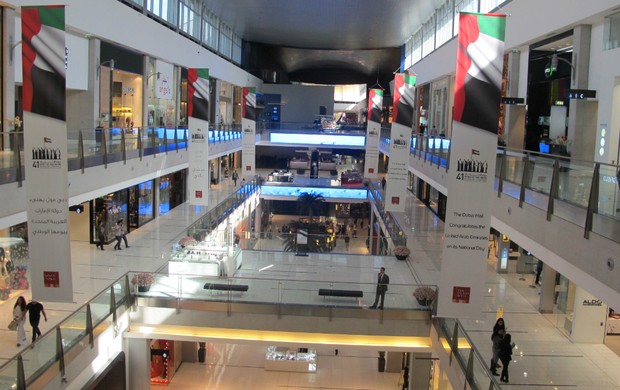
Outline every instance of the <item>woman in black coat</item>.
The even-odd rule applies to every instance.
[[[511,360],[512,351],[515,345],[511,340],[511,335],[508,333],[506,333],[500,345],[499,357],[503,365],[502,372],[501,371],[500,381],[508,383],[508,366]]]

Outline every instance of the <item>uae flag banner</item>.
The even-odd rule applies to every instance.
[[[210,172],[208,152],[209,126],[208,118],[209,76],[209,69],[203,69],[189,68],[188,73],[188,117],[189,139],[188,151],[189,155],[189,169],[188,180],[189,202],[192,205],[203,206],[208,206],[210,179]]]
[[[379,149],[381,125],[381,117],[383,102],[383,90],[379,89],[370,89],[368,95],[368,115],[366,141],[365,163],[364,172],[364,177],[372,179],[378,179],[378,169]]]
[[[388,170],[388,181],[385,190],[385,210],[389,212],[405,212],[405,196],[407,189],[408,170],[410,151],[410,142],[415,102],[415,88],[416,76],[408,74],[396,74],[394,81],[393,114],[393,119],[391,127],[390,146],[390,158]]]
[[[65,11],[63,6],[41,6],[37,7],[22,7],[22,62],[23,68],[24,150],[26,175],[27,213],[29,248],[29,269],[33,299],[60,302],[73,302],[73,298],[69,222],[67,144],[65,102],[65,36],[64,27]]]
[[[190,68],[188,71],[188,116],[208,121],[209,109],[209,69]]]
[[[256,91],[255,87],[244,87],[242,91],[243,100],[242,121],[243,134],[242,139],[242,177],[253,177],[255,174],[255,154],[256,132],[255,111],[256,113]]]
[[[447,204],[438,301],[438,315],[443,317],[480,318],[484,305],[488,248],[488,239],[490,231],[490,204],[492,199],[496,160],[497,132],[500,103],[500,88],[502,75],[505,25],[505,15],[461,13],[459,29],[452,137],[447,186],[449,197]]]
[[[22,44],[23,66],[23,110],[65,121],[65,96],[66,92],[65,71],[65,11],[63,6],[41,6],[37,7],[22,7]]]

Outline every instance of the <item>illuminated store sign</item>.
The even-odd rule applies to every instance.
[[[318,145],[341,146],[348,146],[365,147],[365,136],[361,135],[359,136],[327,134],[311,134],[289,133],[270,133],[270,142],[284,144],[303,144]]]

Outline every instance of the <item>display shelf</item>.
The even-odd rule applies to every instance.
[[[303,372],[316,372],[317,368],[316,358],[317,356],[315,350],[306,350],[302,352],[284,347],[269,346],[267,350],[265,361],[265,370],[272,371]]]

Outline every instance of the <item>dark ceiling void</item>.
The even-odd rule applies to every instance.
[[[247,44],[245,51],[248,55],[244,63],[247,70],[267,83],[278,83],[301,82],[338,85],[339,84],[356,84],[365,83],[371,85],[378,83],[384,86],[394,78],[393,73],[399,69],[400,61],[400,48],[392,48],[365,50],[329,50],[293,48],[251,43]]]

